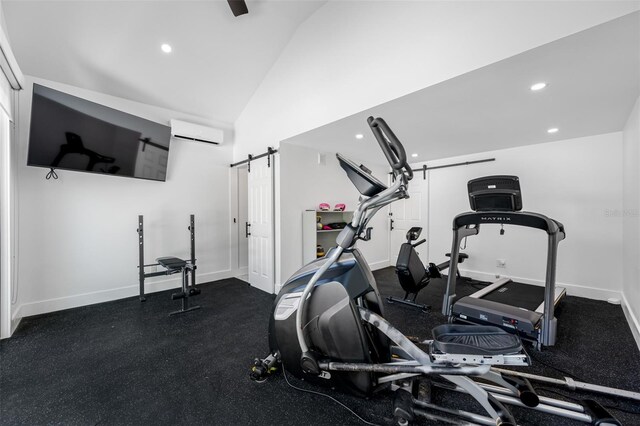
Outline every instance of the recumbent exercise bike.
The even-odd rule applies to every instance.
[[[413,227],[408,230],[406,235],[407,241],[401,245],[395,269],[399,282],[405,293],[404,299],[392,296],[387,297],[387,303],[400,303],[409,306],[418,308],[425,312],[429,312],[432,306],[423,304],[416,303],[416,299],[419,292],[428,285],[431,279],[442,277],[441,272],[450,267],[450,260],[438,264],[430,263],[426,269],[415,249],[415,248],[428,241],[425,239],[415,242],[419,238],[422,231],[422,227]],[[458,263],[463,263],[469,256],[465,253],[458,253]],[[450,252],[445,255],[450,257]],[[455,270],[459,275],[459,270]]]

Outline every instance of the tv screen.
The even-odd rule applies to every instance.
[[[28,156],[27,165],[32,166],[70,170],[165,181],[167,168],[169,146],[171,134],[169,127],[34,83]]]

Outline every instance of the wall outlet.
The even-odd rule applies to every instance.
[[[506,260],[504,259],[497,259],[496,262],[496,267],[501,268],[506,268]]]

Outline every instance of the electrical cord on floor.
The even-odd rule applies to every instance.
[[[356,413],[346,405],[330,395],[315,391],[301,388],[294,385],[289,382],[284,366],[282,369],[285,380],[289,386],[296,390],[317,395],[325,397],[333,401],[338,404],[344,408],[364,423],[371,426],[380,426],[380,425],[368,421],[363,418]]]
[[[541,360],[532,354],[536,352],[531,351],[529,354],[530,356],[534,361],[563,375],[571,378],[578,381],[587,382],[587,380],[576,375],[575,374],[554,366],[548,363]]]

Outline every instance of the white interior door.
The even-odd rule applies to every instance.
[[[250,230],[248,250],[249,281],[252,286],[270,293],[274,293],[274,199],[273,195],[274,177],[273,169],[274,164],[273,157],[269,168],[266,156],[260,160],[251,161],[248,177],[248,211]]]
[[[248,176],[247,167],[241,167],[243,166],[237,168],[238,178],[238,267],[240,275],[248,274],[248,254],[249,236],[247,235],[248,213]]]
[[[391,264],[394,266],[402,243],[406,242],[406,233],[412,227],[422,227],[423,229],[420,239],[424,238],[428,238],[428,223],[427,212],[428,194],[427,181],[423,179],[421,173],[416,173],[415,177],[411,181],[409,185],[409,194],[410,198],[395,202],[390,205],[390,242],[389,253]],[[428,243],[425,243],[416,248],[423,263],[427,266],[429,257],[428,248]]]

